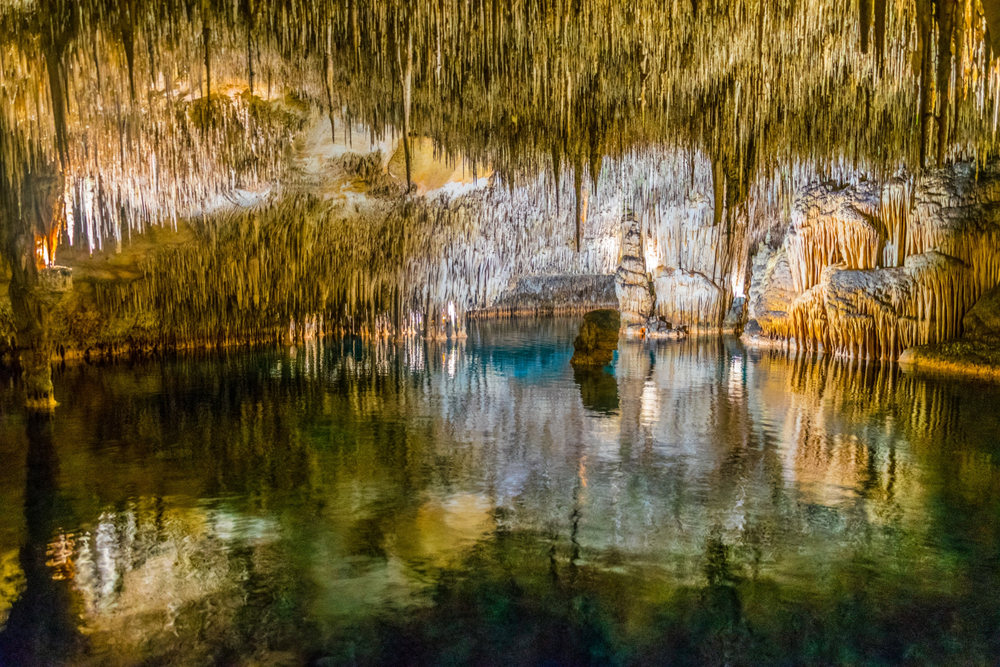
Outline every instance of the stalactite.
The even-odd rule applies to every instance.
[[[119,22],[121,37],[127,63],[130,95],[132,102],[136,102],[135,84],[134,19],[132,5],[126,0],[121,0],[118,4],[117,9],[119,16]]]
[[[323,71],[324,85],[326,93],[327,110],[331,131],[331,138],[336,143],[336,130],[335,115],[332,91],[330,83],[331,72],[330,71],[330,57],[329,52],[324,52],[323,63]],[[407,179],[409,184],[409,150],[407,146]]]
[[[869,43],[873,9],[872,4],[872,0],[859,0],[859,19],[860,47],[862,54],[868,54],[869,50]]]
[[[937,91],[938,99],[937,122],[938,131],[937,140],[937,164],[939,168],[943,166],[945,155],[949,145],[948,140],[949,134],[951,95],[951,85],[954,48],[956,0],[936,0],[938,27]]]
[[[713,197],[714,201],[714,218],[713,225],[719,225],[723,220],[725,208],[726,194],[726,179],[723,165],[719,159],[712,159],[712,166]]]
[[[575,156],[574,169],[575,217],[574,215],[575,227],[575,244],[576,252],[580,252],[582,239],[582,229],[584,222],[582,218],[585,214],[585,208],[583,200],[582,188],[583,178],[583,166],[581,157],[578,152]]]
[[[204,53],[205,77],[205,89],[204,98],[207,102],[206,113],[210,113],[211,109],[211,53],[210,49],[211,33],[211,29],[209,21],[210,5],[208,0],[203,0],[202,5],[202,34]]]
[[[933,114],[933,102],[935,89],[933,85],[934,78],[933,74],[934,70],[932,46],[932,31],[933,19],[932,0],[917,0],[917,12],[919,32],[919,47],[920,51],[919,82],[919,165],[920,169],[927,167],[927,158]]]
[[[875,45],[875,54],[877,62],[877,66],[880,73],[884,70],[885,47],[887,8],[888,0],[874,0],[874,23]]]
[[[253,40],[257,6],[255,0],[240,0],[239,7],[245,23],[246,37],[246,45],[248,88],[249,95],[253,97],[254,91]],[[325,57],[328,57],[328,52],[325,52]],[[326,67],[324,67],[324,73],[326,74]]]
[[[406,167],[407,192],[412,188],[411,167],[411,120],[413,68],[413,43],[409,16],[406,20],[406,45],[405,68],[399,54],[397,43],[397,56],[400,74],[400,79],[402,94],[403,118],[402,138]]]
[[[609,0],[581,0],[579,16],[542,7],[506,12],[458,4],[453,9],[434,2],[406,8],[405,22],[396,6],[381,0],[336,2],[244,0],[225,12],[210,3],[162,8],[146,0],[123,0],[109,13],[93,2],[72,3],[83,31],[69,42],[67,56],[78,73],[63,94],[74,104],[67,130],[83,139],[100,119],[89,101],[104,93],[112,110],[119,85],[129,99],[141,79],[153,85],[121,118],[125,134],[166,165],[171,121],[198,79],[209,98],[230,93],[236,73],[254,96],[258,74],[268,79],[266,100],[273,101],[275,74],[280,72],[280,93],[293,89],[306,102],[337,97],[355,120],[369,126],[376,135],[404,124],[406,114],[393,94],[401,69],[387,40],[399,30],[420,56],[410,85],[415,118],[408,134],[432,136],[447,155],[463,154],[514,181],[530,177],[547,145],[570,157],[588,149],[592,180],[599,173],[599,155],[619,156],[660,141],[697,149],[711,143],[736,177],[755,162],[768,172],[781,160],[815,160],[828,164],[844,156],[887,172],[931,142],[929,133],[912,133],[914,112],[925,122],[937,87],[932,12],[923,0],[915,15],[902,0],[863,0],[864,12],[829,14],[817,0],[798,3],[782,11],[751,0],[728,3],[699,18],[645,2],[627,11]],[[983,104],[995,106],[985,62],[965,47],[979,36],[959,38],[954,70],[978,89]],[[961,152],[986,144],[981,121],[952,104],[946,144]],[[0,31],[15,35],[14,26],[32,25],[33,4],[6,7]],[[874,60],[891,75],[872,79],[871,58],[859,57],[857,33],[875,34]],[[118,73],[117,55],[100,43],[101,35],[119,35],[133,74]],[[6,67],[5,90],[31,90],[22,84],[39,74],[30,67],[18,72]],[[837,81],[858,81],[868,106],[881,114],[876,124],[859,117],[854,87]],[[31,39],[9,39],[10,62],[31,62]],[[921,66],[907,63],[914,20],[919,22]],[[608,28],[598,32],[581,29],[586,16],[604,16]],[[99,83],[78,66],[82,57],[98,61]],[[709,132],[697,117],[704,108],[718,120]],[[742,176],[729,185],[740,197],[748,193]],[[585,131],[563,136],[568,117]],[[323,59],[329,60],[330,95],[323,84]],[[776,72],[806,72],[792,81],[774,77]],[[209,60],[197,71],[193,62],[202,48]],[[259,133],[249,145],[271,144],[273,138]],[[210,178],[230,179],[228,164]],[[13,100],[13,108],[23,109],[26,100]],[[44,6],[62,6],[61,0],[47,0]],[[264,48],[255,58],[254,42]],[[817,110],[812,100],[826,100]],[[35,131],[49,132],[44,122]]]

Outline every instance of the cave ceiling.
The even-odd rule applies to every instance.
[[[1000,80],[989,28],[999,14],[994,0],[663,0],[435,0],[406,3],[387,0],[37,0],[3,0],[0,4],[0,124],[1,195],[10,206],[28,175],[49,169],[65,174],[67,205],[100,207],[107,225],[140,224],[185,210],[185,206],[239,188],[249,189],[280,179],[295,135],[310,111],[328,115],[331,131],[349,137],[360,125],[373,135],[429,137],[440,154],[482,164],[511,184],[544,170],[573,171],[578,179],[597,177],[604,158],[682,148],[708,154],[732,201],[745,197],[755,174],[798,163],[848,164],[872,174],[917,171],[954,159],[986,160],[994,154]]]

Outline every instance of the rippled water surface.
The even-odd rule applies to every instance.
[[[1000,393],[996,386],[910,377],[891,367],[799,359],[716,340],[624,345],[609,370],[575,374],[568,362],[578,321],[554,319],[473,326],[467,342],[365,346],[341,343],[59,371],[56,417],[27,419],[9,377],[0,394],[0,665],[471,665],[700,664],[916,665],[997,664],[1000,652]]]

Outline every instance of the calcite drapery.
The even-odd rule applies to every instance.
[[[1000,172],[994,163],[984,168],[970,164],[960,164],[910,181],[891,180],[880,189],[868,183],[848,187],[820,183],[800,194],[783,244],[765,259],[754,262],[765,270],[755,274],[751,288],[753,318],[767,337],[841,356],[893,360],[909,347],[936,343],[960,336],[962,318],[983,292],[1000,283],[1000,220],[996,205],[1000,198]],[[788,274],[783,273],[787,256]]]

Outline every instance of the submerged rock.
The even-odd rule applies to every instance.
[[[618,347],[619,330],[621,323],[621,315],[615,310],[606,309],[593,311],[586,314],[578,336],[573,343],[575,351],[570,363],[576,366],[604,366],[609,364],[613,361],[614,352]]]

